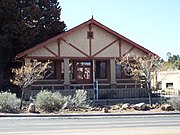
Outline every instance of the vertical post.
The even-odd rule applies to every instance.
[[[111,87],[114,88],[116,87],[116,76],[115,63],[115,59],[110,59],[110,77],[111,83]]]
[[[98,81],[95,81],[94,84],[94,100],[98,100]]]
[[[95,60],[93,58],[93,82],[94,96],[94,100],[98,100],[98,82],[95,77],[96,68],[95,65]]]
[[[64,58],[64,84],[65,88],[69,88],[70,86],[69,72],[69,58]]]
[[[95,64],[95,60],[93,58],[93,84],[95,81],[95,73],[96,69]]]

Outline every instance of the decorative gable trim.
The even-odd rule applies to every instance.
[[[130,44],[136,48],[146,53],[146,54],[155,55],[159,57],[158,55],[145,48],[129,39],[116,32],[105,26],[99,22],[95,20],[94,20],[93,16],[91,19],[71,29],[63,33],[51,38],[46,41],[36,45],[36,46],[33,47],[24,51],[21,53],[20,53],[16,56],[18,59],[25,56],[34,51],[49,44],[50,43],[56,41],[59,46],[61,44],[59,43],[62,38],[63,40],[63,37],[79,29],[81,29],[81,28],[89,25],[90,29],[91,29],[92,24],[93,24],[106,31],[116,36],[117,36],[120,41],[122,40]],[[69,45],[73,47],[73,48],[77,50],[83,54],[88,57],[88,55],[82,51],[78,49],[78,48],[71,44]],[[119,47],[121,47],[121,43],[119,43]],[[91,52],[91,48],[90,46],[90,50]],[[90,51],[90,55],[91,57],[91,53]],[[58,54],[60,57],[60,53]],[[90,43],[92,42],[90,41],[89,41]],[[89,40],[91,40],[90,38]],[[105,47],[104,49],[106,49]],[[60,50],[58,51],[60,52]]]
[[[115,39],[114,41],[107,45],[99,51],[92,56],[94,57],[109,47],[118,41],[120,39]]]

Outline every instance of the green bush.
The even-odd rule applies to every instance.
[[[73,97],[72,102],[74,103],[75,107],[88,107],[89,105],[87,98],[87,91],[83,90],[76,90],[76,92],[74,96]]]
[[[46,91],[42,91],[38,93],[34,101],[33,101],[34,103],[38,108],[43,110],[46,111],[50,112],[59,110],[60,109],[61,109],[65,102],[68,102],[66,101],[70,100],[71,97],[63,97],[60,93],[56,92],[52,93],[54,92]]]
[[[1,92],[0,95],[0,112],[3,112],[14,113],[18,111],[18,109],[20,102],[20,98],[19,100],[16,96],[16,94],[13,94],[9,92]]]
[[[172,105],[172,106],[175,110],[179,110],[180,112],[180,97],[173,97],[171,98],[167,101],[167,102]]]
[[[57,111],[63,107],[63,106],[66,102],[71,104],[72,105],[74,106],[72,107],[88,107],[89,105],[88,101],[87,100],[87,91],[81,90],[77,90],[74,96],[73,95],[73,99],[71,96],[62,96],[59,92],[43,91],[39,92],[36,97],[34,101],[33,102],[36,106],[38,108],[43,110],[44,111],[52,112],[53,111]]]

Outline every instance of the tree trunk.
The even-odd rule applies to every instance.
[[[152,105],[152,93],[150,89],[148,91],[149,103],[151,107]]]
[[[148,92],[149,102],[150,106],[152,106],[152,93],[149,82],[147,80],[146,83],[146,88]]]
[[[0,90],[4,89],[3,88],[4,72],[3,69],[4,68],[3,63],[3,47],[0,46]]]
[[[20,110],[22,110],[23,101],[24,99],[25,90],[26,89],[22,88],[21,98],[20,107],[19,106]]]

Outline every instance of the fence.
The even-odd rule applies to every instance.
[[[99,89],[98,91],[98,95],[99,99],[114,99],[131,98],[144,98],[148,97],[147,90],[143,88],[144,89],[138,88],[117,88],[119,89],[115,88],[117,89]],[[55,92],[59,92],[63,95],[66,96],[75,94],[76,89],[69,89],[65,90],[61,89],[59,90],[55,90],[49,89],[49,91]],[[25,93],[25,97],[24,97],[27,101],[29,98],[30,97],[34,97],[42,90],[34,90],[30,89],[32,90],[26,90]],[[93,99],[94,97],[94,90],[92,89],[84,89],[87,91],[87,95],[89,99]]]

